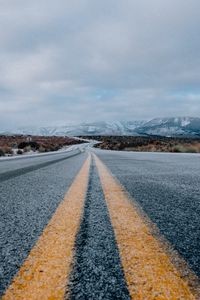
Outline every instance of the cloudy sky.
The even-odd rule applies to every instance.
[[[100,120],[123,120],[146,119],[156,117],[189,115],[200,117],[200,0],[100,0],[75,0],[71,1],[61,0],[0,0],[0,128],[5,129],[17,126],[48,125]]]

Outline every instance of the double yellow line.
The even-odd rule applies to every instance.
[[[95,155],[95,160],[98,170],[101,182],[120,254],[123,269],[131,298],[138,300],[190,300],[199,299],[198,286],[191,288],[189,278],[190,276],[184,279],[173,263],[169,255],[167,254],[162,245],[154,236],[135,205],[130,200],[128,195],[102,162]],[[26,260],[3,297],[2,300],[58,300],[68,298],[67,289],[67,285],[73,263],[75,238],[79,229],[88,182],[91,159],[89,156],[65,197]],[[195,275],[192,276],[197,282]]]

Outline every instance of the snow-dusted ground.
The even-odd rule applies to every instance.
[[[46,152],[44,153],[40,153],[36,151],[32,151],[21,154],[20,155],[18,154],[11,156],[4,156],[0,157],[0,161],[11,160],[16,159],[20,159],[32,157],[34,156],[35,157],[43,156],[56,155],[60,153],[63,153],[71,151],[78,149],[80,149],[80,151],[83,147],[83,145],[88,145],[86,144],[75,144],[77,145],[67,146],[66,148],[66,146],[62,148],[57,151]]]

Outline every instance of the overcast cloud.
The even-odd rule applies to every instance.
[[[32,1],[24,0],[0,0],[0,130],[16,126],[43,125],[50,125],[58,123],[77,123],[85,121],[106,120],[130,120],[169,116],[200,116],[200,0],[103,0],[99,1],[91,0],[36,0]]]

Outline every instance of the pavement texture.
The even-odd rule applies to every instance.
[[[44,161],[40,162],[36,161],[36,164],[33,165],[33,164],[23,167],[19,167],[14,170],[8,170],[10,171],[0,173],[0,182],[6,181],[7,180],[11,178],[14,178],[39,169],[42,168],[46,167],[61,161],[66,160],[66,158],[75,156],[81,153],[79,152],[81,151],[77,150],[70,153],[65,153],[65,155],[59,155],[53,159],[51,158],[50,160],[48,157],[47,161],[43,162]],[[18,162],[19,164],[18,160],[16,165],[15,163],[15,167],[18,166]],[[23,161],[19,161],[23,163],[24,163],[24,159]],[[28,163],[30,160],[29,158]],[[27,162],[26,160],[25,162]]]
[[[79,231],[75,245],[76,252],[75,255],[75,261],[69,284],[70,293],[69,298],[73,300],[82,299],[130,299],[129,294],[122,269],[119,253],[108,211],[105,201],[99,178],[97,172],[96,167],[93,162],[91,169],[89,185],[82,219]]]
[[[39,165],[35,164],[37,158],[31,159],[19,160],[13,161],[15,176],[8,178],[4,181],[0,182],[0,226],[1,230],[0,235],[0,297],[3,294],[30,251],[57,208],[60,203],[63,199],[65,193],[73,181],[76,175],[80,169],[87,156],[84,152],[80,154],[69,158],[69,154],[64,154],[61,161],[60,153],[57,158],[56,155],[48,158],[48,165],[41,167],[41,162],[42,158],[39,158]],[[20,171],[20,165],[24,168],[24,161],[27,167],[31,167],[28,172],[24,172]],[[19,168],[16,170],[16,164],[18,164]],[[18,176],[15,175],[17,170]],[[8,167],[11,168],[9,162]],[[35,165],[33,168],[31,164]]]
[[[18,299],[32,299],[37,300],[44,287],[50,293],[41,299],[54,299],[52,295],[56,288],[63,291],[57,299],[63,299],[64,293],[66,299],[128,299],[137,294],[136,299],[165,299],[157,291],[157,284],[168,293],[163,277],[163,272],[159,271],[160,259],[164,257],[160,250],[156,248],[157,242],[151,234],[151,224],[156,224],[160,233],[185,260],[196,274],[200,277],[200,186],[200,155],[192,154],[141,153],[97,150],[93,150],[119,182],[115,181],[108,170],[97,163],[100,172],[101,182],[94,161],[92,162],[88,184],[89,163],[85,171],[76,179],[88,155],[82,147],[67,153],[60,153],[47,156],[0,161],[0,299],[12,281],[13,277],[18,273],[20,290]],[[24,261],[32,263],[31,249],[38,244],[38,237],[48,237],[41,240],[38,249],[38,261],[45,262],[45,266],[40,274],[41,263],[34,262],[39,271],[39,282],[36,278],[36,293],[27,292],[28,297],[22,298],[20,293],[24,288],[21,284],[21,276],[19,270],[25,270],[25,278],[30,270]],[[69,269],[64,268],[62,276],[57,276],[63,281],[61,285],[56,282],[52,255],[61,256],[60,263],[66,256],[51,245],[56,246],[69,256],[70,264]],[[42,282],[42,278],[45,274],[44,269],[50,265],[51,260],[51,278],[57,287],[51,292],[46,279]],[[151,274],[153,261],[158,268],[160,279],[155,276],[147,280],[147,274]],[[137,213],[138,206],[152,222],[148,229],[143,221],[143,216]],[[166,299],[200,299],[192,295]],[[61,202],[68,191],[69,203],[65,197],[64,209]],[[70,251],[66,250],[71,236],[73,235]],[[174,288],[177,288],[176,281],[167,276],[173,283]],[[132,206],[126,192],[130,194],[133,201]],[[184,276],[180,275],[180,279],[185,287]],[[166,258],[169,271],[173,269]],[[148,293],[144,293],[144,282]],[[42,258],[40,248],[43,252],[45,259]],[[66,208],[70,217],[66,217]],[[50,220],[56,226],[52,227]],[[155,281],[154,289],[151,283]],[[56,266],[59,270],[57,258]],[[118,182],[124,187],[125,192]],[[146,259],[144,264],[143,254]],[[60,239],[57,238],[60,231]],[[177,290],[178,296],[181,291]],[[160,257],[155,253],[160,253]]]
[[[0,157],[0,174],[5,174],[10,171],[12,172],[16,170],[28,168],[27,167],[37,166],[44,163],[51,162],[52,162],[59,159],[66,158],[67,156],[71,156],[73,154],[80,152],[80,149],[83,149],[87,146],[83,145],[82,145],[78,147],[80,148],[72,149],[74,148],[67,150],[69,151],[62,151],[38,154],[27,155],[23,155],[14,157],[5,158]]]
[[[160,232],[182,256],[197,275],[200,276],[200,184],[200,156],[193,154],[142,153],[110,151],[97,151],[96,152],[102,161],[106,164],[113,174],[129,193],[137,202],[146,214],[157,226]]]

